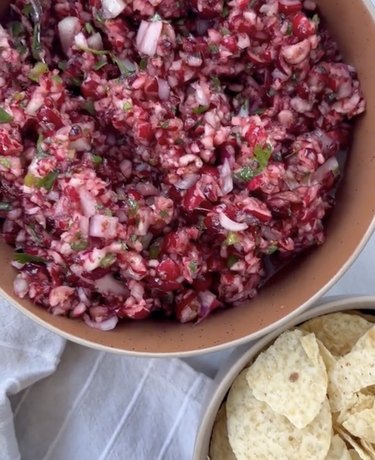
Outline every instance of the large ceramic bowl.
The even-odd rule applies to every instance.
[[[232,345],[237,345],[258,337],[281,325],[308,307],[336,281],[350,265],[363,247],[373,229],[375,205],[375,195],[373,188],[375,181],[375,87],[374,83],[375,65],[375,23],[369,0],[317,0],[332,33],[339,43],[347,61],[357,68],[367,103],[367,113],[357,124],[348,166],[337,197],[337,205],[328,224],[328,237],[326,243],[282,272],[248,305],[218,313],[197,325],[184,325],[168,322],[142,321],[137,323],[124,323],[113,331],[105,333],[91,329],[81,322],[52,316],[42,309],[25,300],[20,300],[14,296],[12,287],[15,272],[10,266],[13,249],[0,242],[0,258],[3,267],[0,277],[0,292],[22,311],[43,325],[74,341],[93,347],[121,352],[151,355],[186,355],[215,350]]]
[[[202,413],[202,420],[198,432],[195,445],[193,460],[207,460],[209,451],[209,447],[213,425],[218,411],[233,382],[240,372],[264,349],[269,345],[283,332],[294,326],[311,318],[334,312],[350,310],[375,310],[375,297],[339,297],[328,300],[324,303],[293,319],[252,345],[246,345],[239,348],[234,351],[223,365],[214,381],[212,389],[209,395]]]

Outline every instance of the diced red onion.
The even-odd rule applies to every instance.
[[[103,48],[103,43],[102,38],[100,33],[95,33],[94,35],[90,36],[87,40],[87,44],[90,49],[98,50],[102,50]]]
[[[246,230],[249,226],[245,223],[239,223],[234,221],[228,217],[222,212],[220,212],[219,215],[219,219],[221,226],[227,230],[235,232],[240,231]]]
[[[175,185],[178,189],[185,190],[189,189],[192,186],[199,180],[200,176],[197,174],[189,174],[185,176],[185,177],[175,184]]]
[[[114,279],[111,274],[109,274],[97,280],[96,279],[94,284],[99,293],[106,293],[113,294],[117,296],[125,296],[129,294],[128,290],[123,283]]]
[[[218,306],[220,305],[218,301],[217,302],[217,298],[212,292],[208,291],[202,291],[198,293],[198,298],[200,302],[200,309],[199,314],[200,320],[201,320],[207,317],[211,312],[213,310]]]
[[[38,110],[43,106],[45,101],[44,100],[43,96],[37,91],[35,91],[27,106],[26,107],[25,111],[30,115],[35,115]]]
[[[89,231],[89,218],[85,216],[80,216],[79,219],[79,223],[80,231],[83,236],[87,236]]]
[[[88,48],[88,44],[86,39],[83,33],[81,32],[79,32],[74,38],[74,42],[78,49],[87,50]]]
[[[90,217],[96,214],[96,207],[97,203],[94,197],[83,187],[81,187],[78,191],[80,198],[81,206],[85,216]]]
[[[309,53],[311,48],[310,41],[306,39],[294,45],[283,46],[281,52],[282,55],[289,64],[298,64],[302,62],[307,57]]]
[[[136,40],[136,44],[138,51],[151,57],[155,55],[158,43],[162,30],[163,25],[162,21],[157,21],[149,22],[142,20],[137,34]]]
[[[225,195],[229,193],[233,190],[233,182],[232,171],[228,160],[226,159],[225,158],[223,165],[218,167],[220,175],[221,188],[223,195]]]
[[[210,92],[208,87],[205,83],[201,82],[194,85],[193,86],[195,87],[196,91],[196,95],[197,103],[200,105],[204,106],[208,106],[210,101]]]
[[[109,216],[101,215],[95,215],[90,218],[90,223],[89,232],[90,236],[109,239],[115,237],[117,233],[118,218]]]
[[[29,286],[28,282],[24,279],[19,277],[16,277],[14,281],[13,286],[15,294],[21,298],[22,298],[27,294]]]
[[[279,0],[279,3],[284,6],[289,8],[296,7],[296,8],[301,7],[301,1],[299,0]]]
[[[77,17],[68,16],[61,20],[58,24],[58,29],[60,40],[64,52],[66,55],[74,42],[74,38],[81,28],[80,22]]]
[[[113,330],[116,326],[118,322],[118,317],[114,316],[106,320],[100,322],[96,322],[90,319],[88,315],[84,315],[84,321],[88,326],[102,331],[106,331]]]
[[[238,46],[240,49],[244,49],[250,46],[250,41],[249,36],[245,33],[243,33],[238,35],[238,39],[237,42]]]
[[[87,310],[87,306],[83,303],[82,302],[78,303],[76,307],[75,306],[71,314],[71,315],[73,318],[77,318],[81,316]]]
[[[120,165],[120,169],[125,178],[130,178],[132,173],[132,162],[129,160],[125,159],[121,161]]]
[[[328,173],[333,172],[331,173],[336,173],[339,169],[339,164],[336,158],[336,157],[333,156],[328,159],[323,165],[319,167],[313,175],[313,182],[320,183],[321,183]]]
[[[104,19],[111,19],[115,18],[121,14],[122,12],[126,7],[126,5],[123,0],[102,0],[102,10]]]
[[[305,0],[303,4],[304,8],[308,10],[312,11],[316,9],[316,5],[315,1],[311,0]]]
[[[170,88],[169,84],[166,80],[162,79],[158,79],[158,90],[159,98],[162,100],[168,100],[170,92]]]
[[[202,36],[203,35],[206,33],[210,26],[210,22],[209,20],[201,19],[197,19],[196,24],[196,26],[197,34]]]
[[[90,300],[86,294],[84,289],[82,287],[78,287],[80,288],[77,288],[77,293],[81,303],[85,304],[87,306],[91,305],[90,304]]]
[[[75,150],[79,152],[85,151],[89,151],[91,149],[91,145],[89,141],[84,137],[82,137],[70,142],[70,147]]]
[[[129,284],[130,289],[130,293],[137,301],[141,301],[143,299],[145,291],[144,286],[140,283],[132,280]]]
[[[159,194],[160,193],[159,190],[151,183],[149,182],[145,183],[141,182],[136,185],[136,190],[144,196],[154,196]]]

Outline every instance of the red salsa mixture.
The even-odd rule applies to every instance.
[[[200,321],[216,309],[234,306],[252,297],[269,276],[268,266],[282,266],[302,251],[325,241],[324,219],[334,203],[334,194],[342,165],[339,153],[348,149],[352,118],[364,111],[365,105],[353,67],[343,63],[339,50],[326,29],[313,1],[287,0],[48,0],[31,3],[15,0],[0,30],[0,206],[1,230],[4,240],[15,248],[13,264],[17,271],[13,289],[19,297],[27,297],[54,314],[83,319],[88,325],[105,331],[114,328],[120,319],[140,320],[151,316],[171,317],[181,322]]]

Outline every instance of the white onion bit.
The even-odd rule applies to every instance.
[[[90,36],[87,40],[87,44],[90,49],[99,50],[103,50],[103,43],[102,38],[100,33],[95,33],[94,35]]]
[[[200,176],[197,174],[189,174],[185,176],[185,177],[175,184],[175,185],[178,189],[185,190],[189,189],[192,186],[199,180]]]
[[[312,182],[314,183],[318,183],[320,184],[325,177],[326,177],[329,172],[335,173],[340,170],[339,169],[339,164],[335,156],[329,158],[326,162],[317,169],[313,175]]]
[[[115,238],[117,231],[118,218],[109,216],[101,215],[97,214],[90,218],[90,223],[89,232],[90,236],[104,238]]]
[[[140,25],[137,35],[136,40],[136,46],[139,51],[140,52],[147,55],[151,57],[155,55],[157,48],[158,43],[162,30],[163,25],[162,21],[147,22],[143,20]]]
[[[163,79],[158,79],[158,93],[161,100],[168,100],[170,92],[170,87],[167,81]]]
[[[76,17],[68,16],[61,20],[58,24],[58,30],[60,41],[64,52],[66,55],[74,42],[74,38],[81,28],[79,19]]]
[[[126,7],[126,5],[123,0],[102,0],[102,10],[104,19],[111,19],[115,18],[122,13],[122,12]]]
[[[19,277],[16,277],[13,284],[14,291],[17,296],[23,298],[27,294],[29,286],[28,282],[24,279]]]
[[[115,279],[109,274],[95,281],[95,287],[100,293],[107,294],[113,294],[117,296],[125,296],[129,294],[127,288],[120,282]]]
[[[114,316],[108,319],[101,322],[96,322],[90,319],[88,315],[84,315],[84,320],[87,325],[95,329],[101,330],[102,331],[106,331],[113,330],[116,326],[118,322],[118,318]]]
[[[220,212],[219,215],[219,219],[221,226],[227,230],[235,232],[240,231],[246,230],[249,226],[245,223],[239,223],[234,221],[228,217],[222,212]]]
[[[223,195],[225,195],[229,193],[233,190],[233,182],[232,173],[228,159],[225,159],[223,164],[222,166],[218,168],[220,173],[221,187],[221,188]]]
[[[86,39],[83,33],[81,32],[79,32],[74,38],[74,42],[78,49],[87,50],[88,48],[88,44]]]

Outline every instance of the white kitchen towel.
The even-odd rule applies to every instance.
[[[0,299],[0,427],[0,460],[15,460],[20,459],[15,435],[12,411],[8,397],[19,392],[55,371],[64,347],[64,340],[36,325],[5,301]]]
[[[0,305],[1,324],[0,335],[0,460],[191,460],[195,436],[202,404],[212,384],[212,380],[194,370],[187,364],[177,359],[151,359],[128,357],[105,353],[68,343],[59,363],[64,341],[35,324],[3,301]],[[12,397],[12,408],[7,396],[20,391],[26,387],[26,391]]]

